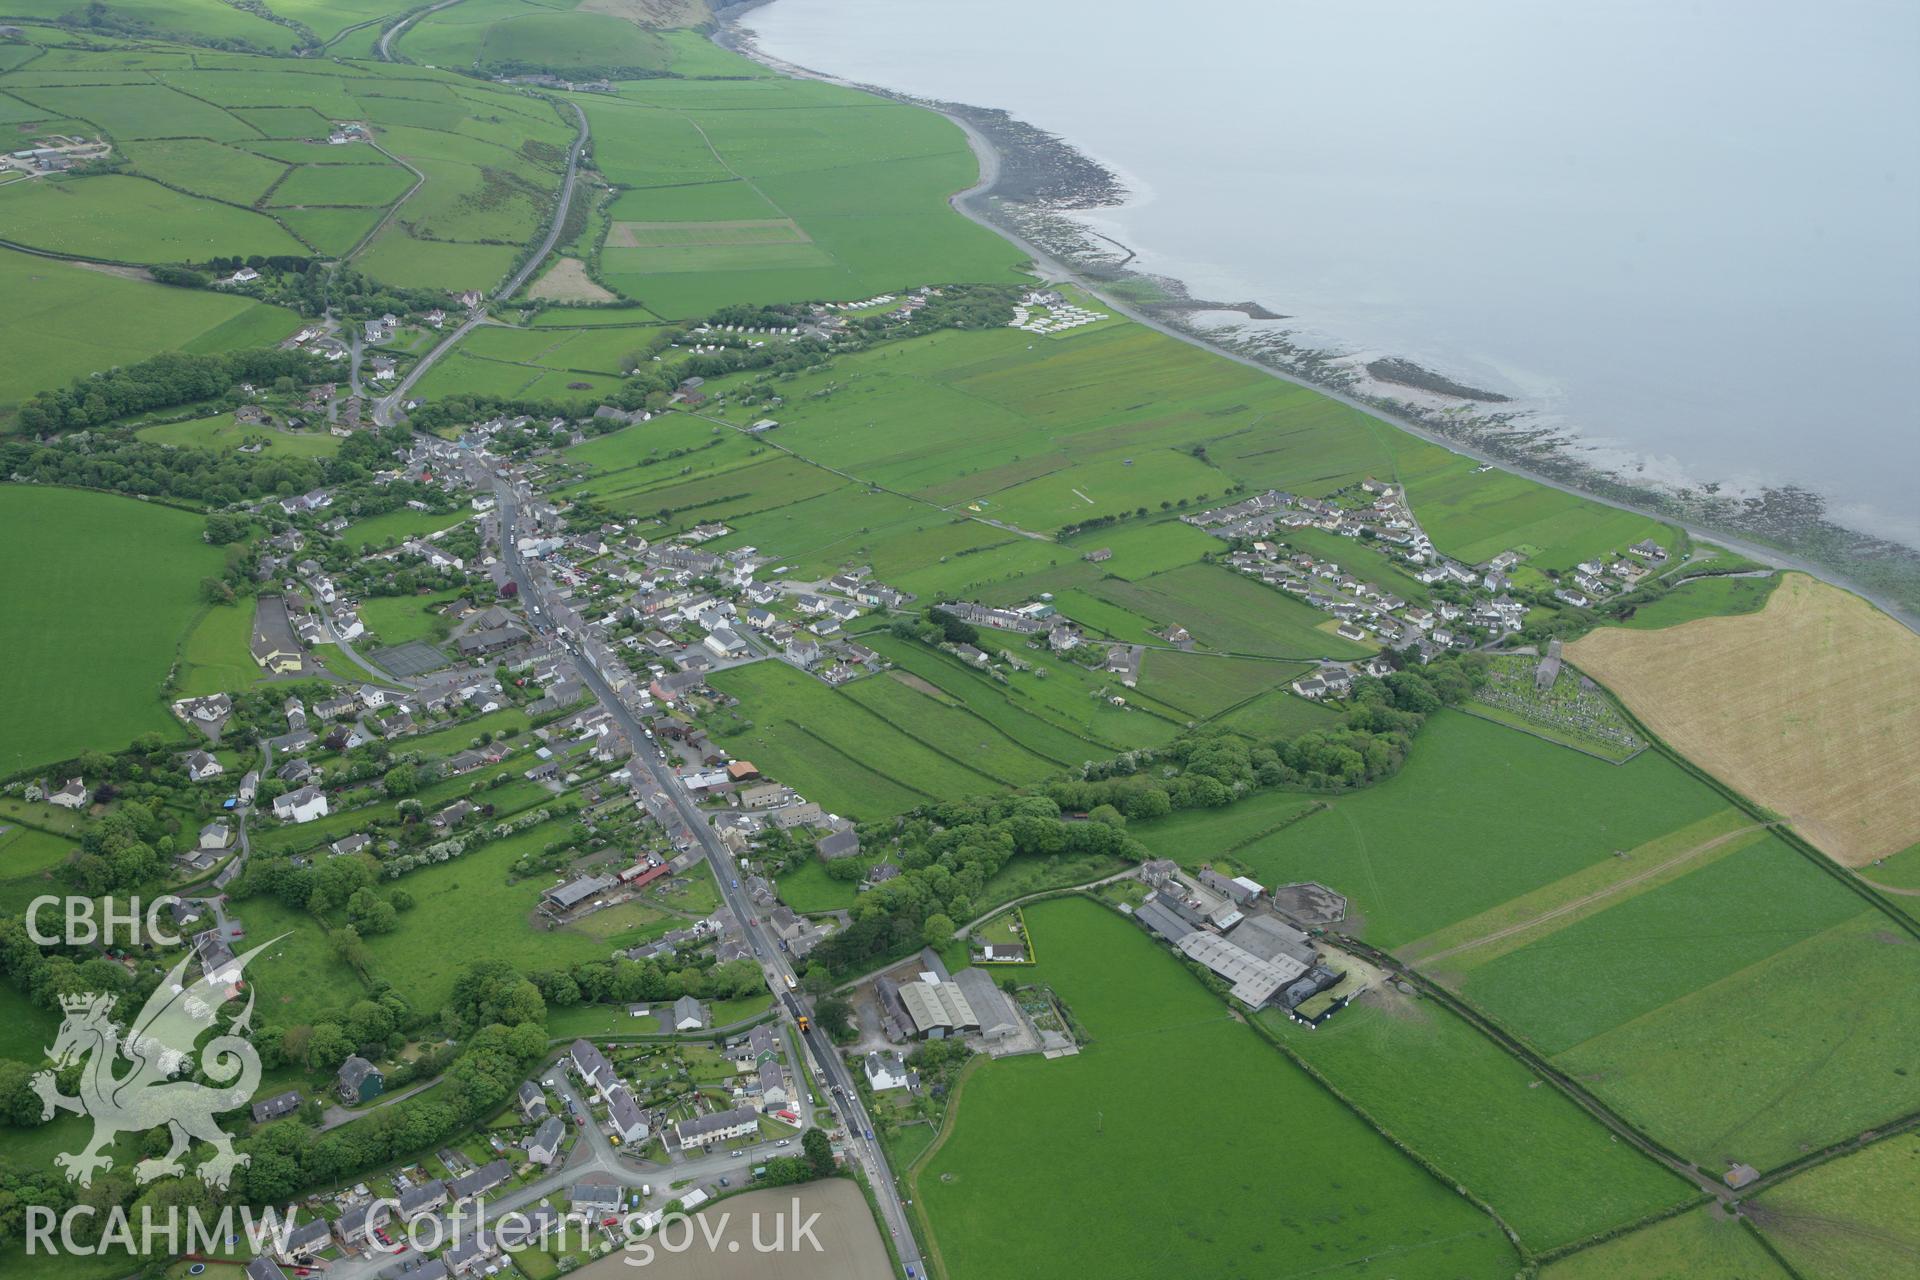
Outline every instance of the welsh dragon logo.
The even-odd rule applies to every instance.
[[[215,1153],[201,1162],[196,1172],[210,1187],[225,1190],[235,1169],[250,1158],[234,1151],[231,1139],[214,1118],[247,1103],[258,1086],[262,1074],[257,1051],[244,1036],[254,1003],[249,989],[245,1005],[224,1031],[196,1050],[201,1035],[215,1027],[220,1008],[235,997],[243,968],[277,939],[257,946],[189,984],[185,977],[190,955],[176,964],[146,1003],[123,1036],[110,1016],[117,997],[90,993],[63,997],[64,1021],[48,1053],[58,1070],[84,1060],[76,1098],[60,1094],[54,1070],[40,1071],[30,1083],[43,1102],[42,1120],[51,1119],[57,1110],[69,1110],[94,1119],[93,1137],[80,1152],[61,1152],[54,1159],[70,1181],[90,1187],[95,1171],[112,1168],[112,1157],[103,1151],[119,1133],[168,1127],[172,1145],[164,1156],[139,1161],[134,1170],[138,1185],[185,1172],[181,1158],[195,1139],[212,1145]],[[197,1054],[202,1072],[214,1085],[178,1078]]]

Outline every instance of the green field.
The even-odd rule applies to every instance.
[[[1318,879],[1348,895],[1364,938],[1382,948],[1398,947],[1712,813],[1725,806],[1715,793],[1654,752],[1618,767],[1473,717],[1441,711],[1426,724],[1399,774],[1365,790],[1330,799],[1330,808],[1236,854],[1264,882]]]
[[[1575,1254],[1542,1270],[1544,1280],[1788,1280],[1788,1275],[1744,1225],[1714,1205],[1708,1205]]]
[[[1059,772],[1063,762],[1048,760],[1025,747],[1021,742],[959,701],[929,694],[896,677],[892,672],[874,678],[859,680],[845,687],[846,695],[907,735],[958,759],[1009,786],[1021,786]]]
[[[1105,676],[1035,650],[1017,650],[1031,671],[1009,673],[1005,684],[964,664],[953,655],[877,633],[865,641],[901,669],[920,677],[1010,734],[1030,750],[1070,766],[1130,748],[1162,744],[1182,728],[1183,715]],[[1124,695],[1127,706],[1115,707],[1110,698]]]
[[[1269,791],[1250,796],[1223,808],[1187,810],[1147,822],[1129,824],[1128,832],[1160,857],[1170,858],[1195,869],[1217,858],[1229,856],[1322,807],[1324,802],[1314,797],[1291,792]]]
[[[269,457],[330,457],[337,453],[340,441],[326,430],[324,421],[312,429],[293,431],[237,424],[228,414],[140,428],[136,433],[139,439],[175,446],[227,451],[251,442],[264,442]]]
[[[1920,1224],[1911,1210],[1920,1202],[1920,1134],[1908,1132],[1822,1165],[1765,1191],[1747,1210],[1766,1237],[1805,1280],[1895,1280],[1913,1275],[1920,1266]]]
[[[586,932],[548,927],[534,918],[541,895],[556,881],[541,875],[511,885],[506,882],[507,871],[522,854],[537,850],[564,832],[559,823],[548,823],[491,842],[452,861],[416,870],[396,882],[414,896],[417,906],[401,916],[398,930],[365,940],[376,972],[394,983],[416,1008],[431,1009],[445,1001],[461,968],[482,959],[504,959],[522,969],[559,968],[576,961],[605,959],[610,945]]]
[[[1809,902],[1760,900],[1752,896],[1714,906],[1716,913],[1700,933],[1735,937],[1734,954],[1750,956],[1770,939],[1781,948],[1723,976],[1720,965],[1706,967],[1691,991],[1559,1053],[1554,1060],[1625,1116],[1678,1151],[1712,1167],[1737,1159],[1765,1169],[1916,1110],[1913,1064],[1920,1053],[1920,1032],[1900,1009],[1920,978],[1920,945],[1877,910],[1860,912],[1824,930],[1793,939],[1842,909],[1818,883],[1826,878],[1807,866],[1787,890]],[[1678,957],[1699,946],[1694,936],[1662,940],[1648,951]],[[1599,975],[1601,1000],[1612,999],[1619,967]]]
[[[1709,577],[1682,584],[1652,602],[1639,606],[1632,617],[1617,625],[1638,629],[1662,629],[1700,618],[1754,613],[1762,609],[1779,581],[1778,574],[1762,578]]]
[[[443,611],[445,605],[460,595],[456,590],[425,595],[374,597],[363,600],[358,612],[365,626],[378,637],[381,644],[391,646],[418,640],[438,641],[445,639],[453,621]]]
[[[395,165],[305,165],[292,170],[273,191],[271,204],[278,206],[384,206],[404,195],[416,180],[413,175]]]
[[[54,891],[59,887],[49,878],[52,870],[66,860],[75,850],[74,842],[49,832],[24,825],[0,815],[0,911],[22,913],[34,897]],[[6,1056],[6,1049],[0,1045],[0,1056]]]
[[[1219,651],[1294,658],[1352,658],[1371,652],[1373,647],[1348,641],[1333,634],[1331,619],[1290,596],[1217,566],[1194,565],[1147,577],[1138,582],[1104,581],[1089,589],[1093,596],[1161,626],[1184,625],[1198,645]]]
[[[697,55],[707,75],[729,66],[753,79],[718,81],[648,79],[623,83],[619,97],[577,95],[592,121],[595,162],[612,183],[636,190],[617,202],[615,218],[655,222],[790,218],[804,231],[806,243],[671,250],[606,247],[599,264],[605,282],[664,317],[688,317],[734,302],[859,298],[929,280],[1011,280],[1018,251],[946,207],[946,196],[975,182],[978,166],[960,131],[938,116],[816,82],[769,78],[748,62],[709,46]],[[644,189],[671,188],[677,193],[656,199]]]
[[[126,150],[140,173],[191,192],[238,204],[253,204],[288,171],[285,165],[241,149],[198,138],[179,138],[131,144]]]
[[[425,535],[460,523],[471,515],[470,511],[456,511],[448,513],[423,512],[402,507],[393,511],[355,521],[340,535],[347,544],[354,547],[372,546],[377,548],[385,546],[389,539],[400,541]]]
[[[1397,432],[1382,432],[1395,457],[1394,474],[1403,484],[1423,528],[1442,552],[1474,565],[1506,550],[1520,551],[1535,568],[1569,568],[1580,560],[1618,550],[1648,537],[1672,549],[1677,539],[1676,531],[1653,518],[1621,510],[1551,488],[1504,470],[1480,472],[1476,461]]]
[[[238,605],[209,606],[187,634],[181,648],[177,694],[186,697],[244,690],[263,679],[263,669],[253,660],[250,647],[253,602],[243,598]]]
[[[575,11],[572,0],[544,3],[539,0],[469,0],[461,5],[424,17],[407,31],[399,45],[414,60],[444,67],[492,67],[507,63],[558,72],[618,67],[641,71],[663,70],[672,55],[661,36],[611,14]]]
[[[1075,900],[1035,904],[1025,911],[1042,963],[1020,977],[1050,983],[1094,1040],[1078,1056],[1051,1061],[1029,1056],[977,1065],[961,1086],[951,1133],[910,1175],[914,1203],[931,1225],[932,1247],[950,1274],[1048,1278],[1078,1271],[1108,1277],[1338,1275],[1416,1278],[1511,1275],[1518,1261],[1491,1221],[1401,1155],[1246,1028],[1142,932],[1093,903]],[[1125,1104],[1145,1080],[1201,1084],[1171,1130],[1164,1107]],[[1071,1204],[1071,1213],[1036,1213],[1034,1205]]]
[[[1228,658],[1210,654],[1155,650],[1145,655],[1139,681],[1141,688],[1198,720],[1210,719],[1313,671],[1311,664]]]
[[[1386,989],[1375,990],[1316,1029],[1304,1029],[1273,1010],[1257,1015],[1287,1044],[1372,1119],[1482,1198],[1536,1251],[1566,1244],[1683,1202],[1696,1193],[1689,1184],[1621,1142],[1565,1095],[1442,1007]]]
[[[161,688],[182,636],[199,608],[197,593],[201,577],[222,571],[223,554],[201,540],[201,519],[189,513],[91,491],[0,485],[0,542],[10,548],[0,580],[9,607],[0,611],[0,647],[9,657],[0,674],[0,703],[9,709],[0,720],[0,773],[68,758],[87,748],[118,749],[142,733],[157,730],[172,738],[185,734],[161,701]]]
[[[19,243],[50,251],[112,261],[138,263],[201,261],[220,255],[305,255],[302,246],[279,225],[262,214],[188,196],[144,179],[116,174],[73,180],[46,179],[0,187],[0,222]]]
[[[935,799],[955,799],[998,789],[1005,784],[949,746],[937,747],[904,731],[855,700],[846,689],[833,689],[781,662],[765,662],[716,673],[709,683],[741,700],[740,715],[752,726],[736,733],[719,721],[713,733],[735,757],[752,760],[764,773],[789,784],[830,811],[867,820],[881,818]]]
[[[299,317],[288,310],[209,292],[179,290],[10,251],[0,251],[0,325],[9,337],[0,352],[0,418],[37,391],[61,386],[77,377],[173,349],[212,351],[277,342],[298,328]]]

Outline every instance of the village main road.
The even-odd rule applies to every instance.
[[[490,301],[496,304],[508,300],[521,288],[553,249],[563,228],[574,196],[579,162],[590,135],[587,117],[577,104],[569,102],[567,106],[574,112],[577,122],[576,136],[569,148],[565,172],[552,218],[543,240],[513,275],[495,291]],[[485,306],[472,309],[466,319],[437,344],[413,366],[390,394],[375,403],[373,413],[375,424],[381,427],[390,425],[398,408],[414,385],[445,354],[451,350],[473,329],[490,321]]]
[[[584,657],[577,665],[584,683],[634,745],[633,764],[646,773],[704,849],[723,897],[765,969],[784,1016],[794,1021],[806,1014],[811,1024],[801,1036],[813,1060],[815,1079],[824,1084],[823,1096],[847,1126],[848,1138],[842,1149],[864,1169],[882,1220],[890,1232],[901,1262],[920,1275],[925,1271],[898,1186],[847,1066],[813,1019],[810,1000],[800,991],[791,967],[741,888],[738,867],[730,851],[690,799],[646,726]],[[553,617],[552,605],[516,550],[519,495],[510,481],[496,474],[494,490],[499,517],[500,559],[530,607],[537,606]]]

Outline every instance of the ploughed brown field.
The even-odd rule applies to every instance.
[[[1810,841],[1844,866],[1859,867],[1920,842],[1920,637],[1858,597],[1801,574],[1788,574],[1759,613],[1697,620],[1655,631],[1603,627],[1567,647],[1568,658],[1611,688],[1641,720],[1684,755],[1753,800],[1781,814]]]

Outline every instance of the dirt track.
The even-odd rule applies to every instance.
[[[1416,965],[1426,967],[1451,956],[1475,949],[1528,930],[1615,895],[1663,872],[1700,856],[1744,835],[1779,824],[1757,823],[1717,836],[1634,875],[1530,918],[1412,961]]]

